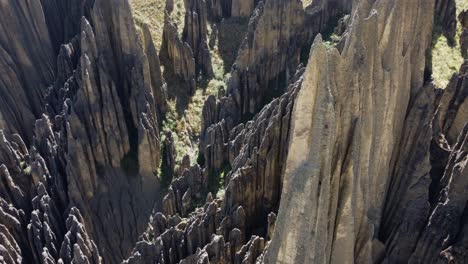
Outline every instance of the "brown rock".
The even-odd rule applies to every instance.
[[[374,240],[380,230],[382,208],[385,204],[389,184],[396,179],[392,177],[392,162],[401,154],[400,141],[409,104],[421,90],[424,80],[425,50],[430,46],[432,31],[432,13],[434,1],[397,1],[391,6],[380,5],[376,2],[363,0],[355,7],[347,40],[341,53],[334,48],[328,49],[323,45],[321,37],[317,37],[313,46],[301,90],[297,96],[292,117],[289,152],[286,164],[281,203],[272,240],[265,258],[266,263],[288,262],[292,259],[300,263],[345,263],[350,262],[367,263],[377,261],[372,259],[379,242]],[[407,25],[399,34],[391,29],[401,29],[401,25]],[[404,48],[400,43],[409,43]]]
[[[251,0],[232,0],[231,15],[233,17],[250,17],[255,7],[255,2],[257,1]]]
[[[175,75],[179,77],[184,80],[188,87],[190,93],[192,94],[195,92],[196,84],[195,80],[196,78],[196,65],[192,49],[191,48],[188,43],[182,41],[179,37],[177,27],[175,23],[171,19],[169,13],[166,12],[165,16],[163,34],[162,49],[162,53],[167,54],[170,61],[170,66]]]

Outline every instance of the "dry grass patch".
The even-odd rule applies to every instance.
[[[137,25],[146,24],[149,26],[153,40],[158,50],[160,49],[162,39],[164,23],[165,8],[166,4],[166,0],[130,0],[133,10],[133,14]],[[180,32],[182,31],[183,27],[185,14],[184,1],[182,0],[174,0],[174,10],[172,14],[172,18],[176,21]]]
[[[441,88],[445,88],[448,84],[450,79],[454,73],[458,72],[459,68],[463,62],[463,59],[461,55],[461,51],[459,43],[459,40],[462,30],[460,23],[457,23],[457,34],[454,43],[450,46],[449,40],[441,33],[436,31],[432,52],[432,74],[434,82],[437,86]],[[463,10],[468,8],[468,0],[457,0],[457,15]]]

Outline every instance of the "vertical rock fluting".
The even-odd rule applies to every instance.
[[[158,116],[158,120],[162,120],[167,112],[167,85],[164,80],[162,75],[161,68],[161,64],[159,59],[158,52],[155,47],[150,31],[149,27],[147,25],[143,25],[142,31],[143,33],[143,44],[148,61],[149,65],[149,70],[151,78],[151,85],[157,111]]]
[[[170,70],[187,84],[190,94],[194,94],[196,87],[196,65],[192,49],[188,44],[180,39],[177,27],[174,21],[171,20],[170,14],[166,9],[164,24],[162,46],[162,53],[168,57]]]
[[[382,218],[381,208],[385,205],[385,197],[389,184],[393,180],[391,162],[398,158],[399,146],[409,103],[422,91],[425,53],[431,42],[434,1],[395,1],[391,4],[363,0],[355,3],[352,20],[345,44],[341,54],[335,49],[327,50],[320,37],[315,40],[301,90],[298,96],[292,117],[291,140],[287,162],[281,203],[274,234],[265,258],[266,263],[372,263],[382,252],[382,243],[376,240]]]
[[[119,262],[128,254],[139,234],[143,231],[158,193],[158,181],[154,174],[160,167],[159,118],[165,114],[165,85],[161,75],[158,55],[147,30],[143,28],[142,40],[138,38],[129,3],[125,0],[114,1],[96,0],[84,17],[60,14],[60,8],[52,2],[47,2],[47,8],[58,7],[55,11],[48,10],[49,19],[63,19],[64,27],[69,23],[80,25],[70,43],[61,45],[58,52],[56,77],[46,95],[31,96],[41,107],[35,117],[43,111],[48,111],[35,124],[31,121],[29,133],[34,135],[29,153],[24,144],[20,144],[17,135],[0,160],[7,170],[3,175],[11,184],[2,191],[14,206],[8,212],[7,223],[1,223],[6,231],[1,233],[13,239],[6,254],[11,259],[23,255],[26,262],[55,263],[60,257],[67,263],[99,263],[101,254],[106,262]],[[19,13],[18,8],[35,7],[34,13],[45,13],[37,0],[30,5],[8,1],[5,5],[18,14],[18,20],[30,21],[27,15],[33,11]],[[49,36],[43,20],[38,20],[36,25],[25,24],[15,32],[20,40],[32,30],[44,38]],[[55,26],[55,41],[68,41],[68,35]],[[25,64],[29,51],[26,46],[23,56],[16,56],[11,59],[19,65]],[[50,60],[42,58],[41,63],[37,62],[37,72],[48,72],[42,68]],[[39,53],[33,57],[36,61],[47,52]],[[25,240],[26,224],[31,235]],[[26,44],[11,42],[21,49]],[[2,80],[8,80],[12,75],[2,75]],[[34,43],[49,42],[30,38]],[[53,79],[55,66],[49,69]],[[35,72],[28,81],[36,81]],[[67,21],[74,17],[79,21]],[[57,37],[65,33],[63,39]]]
[[[308,51],[313,37],[319,32],[326,29],[333,15],[349,12],[351,7],[349,3],[345,4],[335,5],[335,1],[326,1],[312,10],[304,10],[302,1],[293,0],[280,1],[275,0],[266,2],[260,1],[251,17],[246,37],[241,45],[228,82],[227,93],[225,97],[220,98],[215,109],[212,99],[207,101],[203,111],[209,115],[203,115],[200,152],[204,152],[205,140],[208,128],[212,125],[224,119],[228,130],[257,113],[260,108],[274,98],[280,96],[288,85],[287,81],[291,78],[300,62],[302,54]]]
[[[213,71],[210,53],[207,40],[208,32],[208,18],[206,0],[190,0],[187,7],[185,18],[185,24],[183,34],[183,39],[192,49],[196,65],[196,72],[209,77],[213,76]]]
[[[428,193],[431,181],[430,149],[432,136],[432,122],[434,111],[434,94],[435,90],[432,85],[427,85],[421,89],[417,95],[413,98],[408,107],[408,113],[404,125],[399,145],[401,149],[397,150],[398,156],[392,165],[391,178],[389,182],[379,235],[379,239],[385,242],[387,262],[396,263],[408,261],[422,227],[421,224],[428,218],[430,207]],[[383,259],[383,254],[375,257]]]
[[[455,0],[436,0],[435,13],[435,22],[437,26],[441,27],[442,33],[449,39],[454,40],[456,33],[457,21],[457,17],[456,13],[457,5]]]
[[[466,253],[468,248],[468,244],[466,240],[466,232],[468,228],[468,224],[466,221],[468,195],[466,193],[466,188],[468,188],[468,124],[466,124],[461,132],[456,144],[452,146],[447,165],[439,184],[437,202],[430,212],[430,216],[418,238],[411,256],[409,263],[466,263],[468,256]]]
[[[122,258],[130,248],[145,224],[145,220],[151,211],[152,205],[157,196],[158,184],[154,173],[159,169],[160,159],[159,127],[157,118],[163,114],[164,105],[158,107],[155,102],[155,94],[163,101],[163,83],[159,72],[150,70],[160,66],[150,39],[140,42],[134,25],[129,3],[125,1],[109,1],[101,0],[94,3],[89,23],[86,19],[82,19],[80,42],[81,54],[76,78],[79,87],[73,98],[64,102],[65,106],[59,123],[54,125],[59,127],[59,135],[57,147],[62,148],[64,164],[62,166],[67,177],[67,193],[70,204],[75,205],[82,210],[99,247],[103,250],[105,259],[109,261],[117,261]],[[131,211],[136,218],[125,217]],[[122,240],[116,244],[111,238],[118,238]]]
[[[289,1],[274,1],[260,2],[250,21],[247,36],[240,48],[237,58],[233,66],[230,79],[228,83],[227,93],[229,97],[232,97],[237,108],[237,112],[243,115],[248,114],[253,114],[261,108],[268,94],[273,94],[280,89],[286,85],[285,81],[295,68],[299,63],[300,54],[303,43],[301,41],[301,32],[305,17],[302,2],[294,0]]]
[[[45,19],[49,32],[52,44],[55,51],[59,50],[62,44],[70,42],[74,38],[81,27],[81,22],[80,24],[81,17],[90,15],[90,11],[95,1],[95,0],[62,1],[62,0],[40,0],[43,7],[43,11]]]
[[[287,93],[269,104],[250,122],[233,129],[229,136],[230,142],[226,149],[226,159],[223,163],[232,163],[232,170],[225,176],[226,186],[225,194],[215,199],[209,193],[203,207],[189,215],[192,206],[203,198],[199,195],[206,192],[209,179],[217,176],[201,169],[198,165],[185,170],[181,177],[173,181],[164,200],[164,214],[154,213],[147,230],[135,247],[127,263],[139,263],[147,261],[175,263],[198,263],[203,260],[213,263],[254,263],[262,253],[265,245],[265,240],[274,224],[274,216],[279,204],[283,166],[287,153],[290,118],[294,101],[302,83],[303,68],[297,72]],[[180,219],[178,215],[188,217],[187,219]]]
[[[210,19],[214,21],[220,21],[223,17],[223,9],[222,0],[208,0],[206,1],[208,13]]]
[[[0,237],[0,258],[7,263],[54,263],[60,260],[71,263],[72,259],[76,263],[101,263],[99,251],[87,231],[78,208],[71,208],[68,213],[62,214],[63,205],[58,190],[65,188],[48,171],[44,160],[33,148],[30,153],[19,137],[14,136],[14,140],[8,141],[2,133],[0,178],[8,184],[0,186]],[[63,215],[69,215],[66,221]]]
[[[230,13],[231,17],[250,17],[255,7],[256,3],[258,3],[258,1],[252,0],[231,0],[232,3]]]
[[[46,89],[49,85],[53,83],[55,70],[55,58],[53,46],[47,26],[41,2],[34,0],[21,0],[19,1],[1,1],[0,6],[0,48],[0,94],[0,128],[10,133],[19,133],[29,143],[32,139],[32,129],[35,119],[39,117],[42,111]]]
[[[468,203],[468,197],[466,191],[468,187],[468,107],[467,103],[468,89],[468,64],[466,60],[458,74],[455,74],[441,96],[433,122],[433,141],[431,147],[431,159],[433,163],[431,173],[432,181],[430,190],[426,190],[426,196],[430,196],[431,208],[427,210],[425,221],[417,221],[417,225],[413,225],[414,229],[419,231],[417,238],[413,238],[414,244],[411,252],[410,263],[465,263],[468,259],[466,253],[468,249],[468,244],[466,240],[466,232],[468,225],[466,218]]]
[[[459,14],[458,18],[461,25],[463,29],[462,28],[462,33],[459,42],[460,42],[461,52],[464,59],[468,59],[468,10],[464,10]]]

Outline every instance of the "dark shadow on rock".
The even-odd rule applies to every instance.
[[[218,45],[221,59],[224,61],[224,72],[230,72],[231,68],[237,57],[237,54],[240,46],[245,37],[248,28],[249,18],[230,18],[228,19],[224,19],[220,22],[218,26],[219,30],[218,35]]]
[[[167,84],[167,92],[169,100],[176,100],[176,110],[179,115],[183,115],[188,108],[190,101],[191,96],[190,89],[189,85],[181,78],[176,75],[173,69],[169,58],[167,53],[167,49],[164,47],[165,43],[163,43],[161,49],[160,54],[160,58],[161,64],[164,68],[163,77]]]

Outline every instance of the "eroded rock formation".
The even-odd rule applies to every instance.
[[[219,112],[223,114],[216,119],[202,121],[205,128],[224,119],[235,126],[242,120],[254,114],[273,98],[277,97],[283,93],[288,81],[294,73],[301,60],[301,56],[309,50],[310,44],[314,36],[327,27],[332,14],[343,14],[350,11],[350,5],[322,4],[312,10],[304,10],[302,2],[294,0],[282,1],[260,1],[251,17],[247,34],[239,50],[236,61],[233,66],[228,84],[226,97],[222,98]],[[202,141],[206,131],[202,130]]]
[[[463,10],[460,14],[458,18],[461,25],[463,27],[462,32],[460,39],[460,42],[461,52],[464,59],[468,59],[468,12],[467,10]]]
[[[314,68],[308,66],[292,119],[291,139],[280,208],[273,237],[264,258],[265,263],[381,263],[443,263],[448,262],[463,263],[463,240],[459,240],[455,233],[464,231],[462,214],[466,208],[466,196],[449,182],[463,189],[466,183],[455,184],[456,179],[466,173],[467,154],[460,148],[464,141],[463,127],[466,123],[466,117],[452,125],[453,120],[464,113],[457,106],[464,103],[453,102],[449,117],[445,115],[447,100],[466,100],[464,95],[453,97],[455,87],[464,90],[456,75],[438,103],[434,87],[423,83],[424,53],[431,41],[431,11],[434,3],[427,1],[397,1],[391,6],[361,0],[355,11],[343,50],[339,54],[335,49],[327,50],[318,37],[313,45],[309,65],[321,65]],[[442,145],[450,153],[442,176],[431,170],[431,140],[438,140],[438,136],[449,137],[452,143]],[[389,12],[420,21],[403,21],[397,16],[386,16]],[[400,27],[401,23],[415,27],[405,27],[403,31],[392,31],[392,27]],[[399,37],[405,45],[394,44]],[[438,105],[434,123],[434,104]],[[287,225],[291,221],[302,225]],[[372,78],[367,74],[371,66]],[[414,35],[405,34],[405,29]]]
[[[18,135],[4,137],[4,154],[0,161],[4,169],[4,176],[10,183],[3,192],[14,210],[9,209],[7,220],[14,224],[3,224],[16,242],[9,243],[22,252],[23,262],[54,263],[60,259],[67,263],[99,263],[102,255],[108,261],[118,261],[124,258],[144,226],[157,196],[158,182],[153,173],[158,170],[160,162],[159,130],[158,117],[163,115],[164,104],[157,106],[155,101],[164,101],[163,91],[164,85],[159,68],[158,57],[150,39],[139,40],[128,1],[97,0],[86,18],[76,15],[77,21],[63,21],[80,25],[68,44],[63,44],[57,52],[57,73],[53,65],[54,58],[46,59],[39,57],[49,54],[53,56],[53,49],[48,53],[28,48],[31,43],[5,42],[16,48],[24,48],[23,54],[33,53],[38,74],[49,74],[49,91],[40,85],[36,85],[37,94],[31,90],[30,100],[38,100],[32,105],[42,103],[42,107],[35,110],[43,113],[37,121],[30,123],[29,132],[33,137],[26,146]],[[53,43],[58,38],[50,39],[44,20],[38,20],[36,25],[26,25],[15,32],[20,40],[29,38],[29,31],[43,25],[45,32],[33,32],[43,38],[42,43]],[[33,3],[39,18],[45,15],[60,14],[60,6],[50,4],[43,9],[38,1],[27,1]],[[9,2],[4,5],[16,8],[32,7],[24,3]],[[28,12],[18,13],[18,19],[28,21]],[[14,62],[20,65],[31,65],[20,60],[21,56],[15,55]],[[21,77],[26,81],[37,81],[36,77],[29,77]],[[14,77],[6,72],[2,81]],[[19,257],[10,254],[8,249],[5,254],[11,259]],[[122,217],[130,212],[134,214],[135,218]],[[123,240],[118,243],[113,242],[111,236]],[[68,41],[69,31],[62,40]],[[53,12],[45,8],[57,7]],[[18,129],[7,132],[24,132]],[[24,85],[16,91],[28,87]]]
[[[177,25],[172,21],[168,12],[166,12],[164,22],[163,38],[162,47],[162,52],[167,54],[170,61],[169,67],[171,67],[175,75],[182,78],[189,87],[189,91],[192,95],[195,91],[196,87],[196,66],[195,61],[191,47],[187,43],[182,41],[179,36]]]
[[[252,0],[231,0],[232,3],[230,13],[232,18],[233,17],[250,17],[255,7],[256,3],[258,3],[258,1]]]
[[[185,18],[185,23],[183,35],[184,42],[187,42],[192,49],[196,64],[197,71],[207,76],[213,76],[212,62],[207,40],[208,32],[207,28],[208,26],[208,18],[206,2],[203,0],[191,0],[189,2]]]
[[[2,70],[0,88],[1,95],[0,100],[0,127],[11,133],[18,133],[28,141],[32,140],[32,127],[36,118],[40,116],[47,86],[54,80],[55,62],[53,45],[46,22],[41,1],[3,1],[0,5],[1,24],[0,39],[1,55],[0,66]],[[28,19],[24,21],[24,14],[28,14]]]
[[[302,82],[303,67],[295,76],[289,89],[284,95],[268,104],[252,121],[234,128],[229,136],[229,143],[225,148],[225,159],[219,162],[233,167],[225,177],[225,193],[215,198],[210,192],[203,207],[188,215],[189,206],[203,201],[203,193],[207,193],[209,178],[219,179],[219,173],[208,165],[210,161],[206,160],[207,167],[202,171],[198,165],[186,170],[180,178],[174,180],[169,188],[169,192],[164,199],[164,214],[154,213],[147,230],[135,248],[127,263],[140,263],[151,259],[161,262],[176,263],[181,260],[185,263],[197,263],[208,260],[215,263],[253,263],[262,254],[265,244],[265,237],[273,232],[274,216],[278,209],[282,182],[282,173],[287,153],[287,145],[293,104]],[[179,216],[188,217],[181,220]],[[257,219],[249,222],[248,219]]]
[[[334,0],[312,1],[307,5],[298,0],[184,0],[185,12],[174,14],[180,7],[170,0],[166,2],[162,52],[158,55],[148,25],[135,26],[129,0],[85,0],[77,1],[5,0],[0,6],[0,96],[0,262],[13,263],[262,263],[468,263],[467,181],[468,145],[468,62],[463,63],[444,90],[436,88],[425,73],[430,65],[427,55],[437,21],[444,25],[445,34],[453,35],[454,1],[420,0],[375,1],[371,0]],[[208,95],[203,107],[198,159],[178,158],[178,131],[159,130],[169,108],[167,90],[177,99],[178,78],[193,94],[199,85],[213,76],[212,52],[216,51],[219,26],[229,17],[250,17],[247,33],[228,77],[226,90],[220,86],[218,95]],[[178,29],[173,16],[186,14],[183,32]],[[466,35],[464,31],[460,39],[462,54],[466,55]],[[467,31],[466,12],[461,12],[458,20]],[[207,40],[211,28],[213,39]]]
[[[440,27],[444,35],[449,39],[454,39],[456,34],[457,21],[456,14],[456,0],[436,0],[435,15],[436,25]]]

